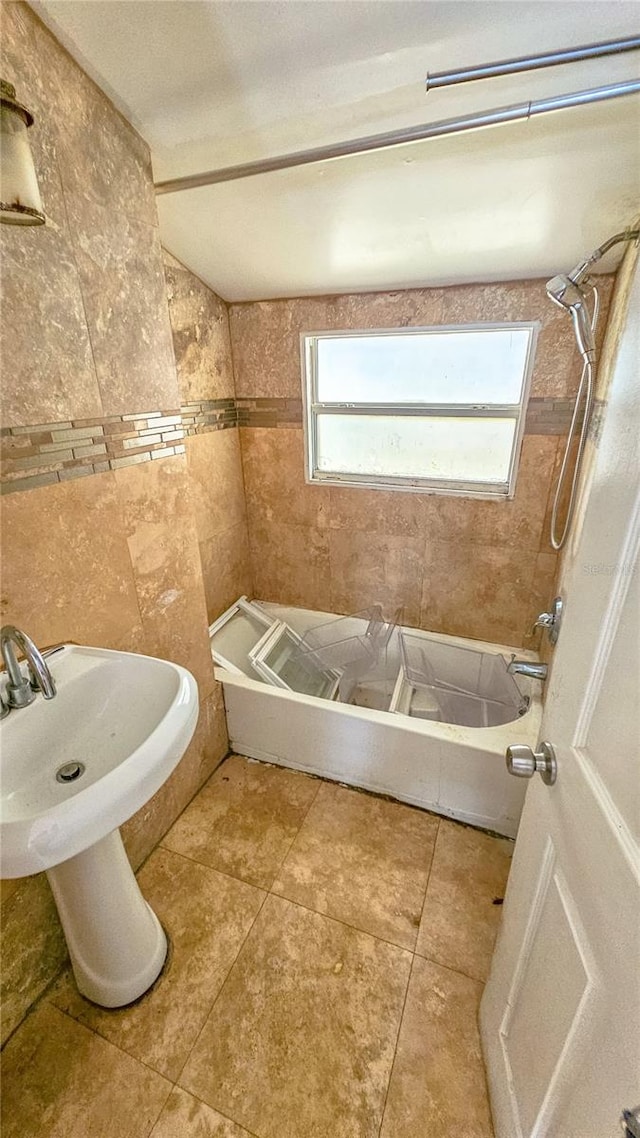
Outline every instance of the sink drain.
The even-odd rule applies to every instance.
[[[69,762],[61,766],[56,773],[56,780],[62,783],[68,783],[76,780],[85,772],[85,765],[80,762]]]

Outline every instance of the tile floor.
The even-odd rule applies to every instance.
[[[493,1138],[475,1016],[502,909],[492,902],[504,893],[513,844],[409,807],[234,755],[219,768],[154,851],[138,876],[144,893],[168,931],[172,947],[168,966],[151,992],[137,1006],[107,1013],[79,997],[70,974],[65,972],[6,1045],[3,1058],[4,1138],[452,1138]]]

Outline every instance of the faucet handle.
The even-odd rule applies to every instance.
[[[563,602],[561,597],[557,596],[554,600],[550,611],[539,614],[532,627],[531,634],[539,627],[547,629],[550,643],[554,646],[558,639],[563,611]]]

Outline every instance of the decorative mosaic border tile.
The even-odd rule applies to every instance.
[[[239,398],[236,401],[238,426],[281,427],[302,427],[302,399],[286,398]]]
[[[236,401],[238,426],[283,427],[302,426],[302,400],[285,398],[238,398]],[[567,434],[573,410],[573,399],[531,398],[528,405],[525,422],[525,434],[563,435]]]
[[[2,493],[10,493],[116,469],[184,452],[184,432],[180,409],[113,416],[6,428],[1,433],[2,477]]]
[[[231,398],[193,401],[177,409],[5,428],[0,433],[2,465],[1,472],[1,493],[11,493],[116,469],[185,452],[185,437],[208,432],[237,427],[293,428],[302,426],[302,399],[274,398]],[[573,399],[534,398],[528,402],[525,434],[567,435],[573,408]],[[598,429],[595,417],[591,433]]]

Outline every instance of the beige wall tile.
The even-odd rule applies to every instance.
[[[498,631],[518,645],[528,629],[530,611],[534,606],[535,552],[545,549],[549,494],[558,460],[558,437],[528,435],[524,438],[515,498],[504,503],[441,495],[424,495],[305,485],[302,429],[242,428],[241,437],[255,593],[265,598],[348,612],[380,598],[387,606],[405,604],[405,621],[440,631],[499,639]],[[299,396],[299,332],[336,328],[372,328],[532,319],[541,325],[534,377],[534,395],[567,397],[575,390],[579,368],[570,321],[548,301],[543,281],[535,280],[384,293],[308,298],[230,306],[230,317],[239,396]],[[446,568],[436,568],[434,546],[452,546],[454,603]],[[305,527],[304,549],[312,542],[314,552],[303,581],[300,561],[301,536],[294,527]],[[603,308],[600,333],[604,328],[611,281],[602,278]],[[327,599],[325,540],[321,531],[330,528],[329,594]],[[419,539],[426,539],[425,604],[416,599],[423,589],[423,552]],[[524,550],[524,564],[519,568],[507,550]],[[496,583],[486,576],[489,565],[498,569]]]
[[[380,602],[386,619],[391,619],[400,606],[404,609],[403,623],[416,626],[419,620],[424,542],[423,538],[339,530],[330,532],[330,557],[331,589],[329,611],[341,613],[354,613],[373,603]]]
[[[164,267],[169,305],[169,310],[181,398],[183,403],[193,402],[199,399],[216,399],[234,397],[234,381],[227,305],[201,281],[163,249]]]
[[[74,197],[68,204],[69,218],[104,412],[108,415],[155,409],[170,410],[180,405],[159,238],[156,228],[94,202]]]
[[[258,428],[240,429],[247,509],[251,517],[261,524],[272,521],[316,528],[326,526],[328,522],[330,494],[328,487],[306,484],[305,476],[303,432],[301,428]]]
[[[230,527],[246,523],[245,496],[238,429],[225,429],[188,437],[186,444],[187,462],[191,494],[195,515],[198,539],[201,543]]]
[[[450,1138],[454,1135],[466,1138],[494,1138],[477,1025],[477,1014],[482,988],[478,982],[425,960],[415,957],[380,1136],[384,1138]]]
[[[331,328],[376,329],[413,326],[426,326],[443,323],[444,298],[445,290],[437,289],[418,289],[390,292],[359,294],[347,294],[333,298]]]
[[[124,521],[146,647],[149,654],[169,659],[188,668],[198,681],[201,700],[211,693],[214,681],[207,631],[206,609],[195,523],[190,501],[185,456],[176,456],[117,470],[115,475]]]
[[[208,618],[210,624],[227,609],[239,596],[253,594],[253,576],[246,524],[242,523],[220,532],[200,545],[200,552]]]
[[[230,306],[229,313],[233,352],[236,392],[236,396],[285,397],[299,398],[301,390],[299,335],[302,330],[318,330],[328,327],[328,304],[326,298],[303,298],[290,301],[272,301]]]
[[[393,491],[373,490],[357,487],[344,487],[331,486],[328,490],[330,496],[329,525],[331,529],[366,533],[416,537],[423,533],[424,495]]]
[[[33,22],[36,52],[35,66],[27,71],[37,100],[38,114],[36,125],[45,121],[55,138],[59,167],[67,198],[81,197],[156,226],[157,218],[149,146],[116,109],[111,101],[79,67],[43,24]]]
[[[281,1138],[285,1135],[312,1135],[316,1138],[377,1138],[412,957],[405,951],[273,896],[268,896],[179,1080],[181,1086],[262,1138]]]
[[[536,552],[489,545],[459,545],[452,543],[432,542],[427,539],[425,552],[420,627],[437,631],[521,647],[525,633],[535,617],[533,592]]]
[[[46,1134],[67,1138],[85,1138],[89,1134],[107,1138],[137,1138],[148,1133],[159,1115],[171,1090],[170,1082],[45,1002],[29,1018],[6,1047],[3,1057],[3,1138],[42,1138]]]
[[[0,324],[0,349],[3,365],[3,426],[15,426],[96,416],[101,414],[100,394],[84,312],[80,283],[68,234],[65,230],[49,226],[33,228],[2,226],[0,236],[2,259],[2,320]]]
[[[317,609],[325,611],[330,610],[331,599],[330,584],[329,536],[326,530],[272,521],[256,520],[249,516],[249,540],[252,560],[254,593],[259,599]]]
[[[135,585],[124,528],[124,519],[114,474],[108,473],[7,496],[2,501],[3,557],[2,609],[4,619],[25,629],[37,643],[44,646],[67,640],[107,647],[119,646],[140,621]]]

